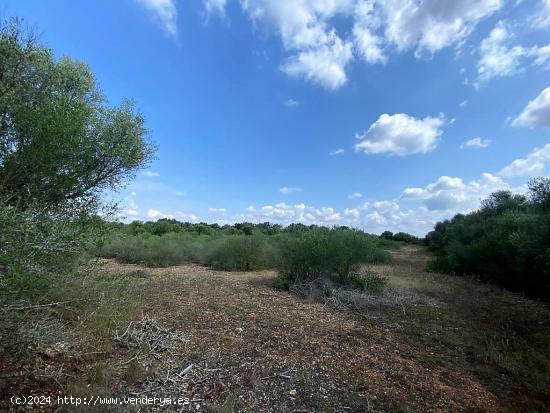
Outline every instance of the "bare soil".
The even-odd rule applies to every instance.
[[[387,276],[391,287],[405,293],[408,299],[400,306],[374,306],[360,311],[347,308],[335,308],[276,288],[276,273],[272,271],[248,272],[221,272],[194,265],[150,269],[108,261],[104,267],[114,275],[142,270],[146,276],[136,278],[137,295],[142,302],[139,317],[147,316],[185,339],[158,353],[149,349],[115,346],[109,353],[90,358],[61,357],[47,362],[72,365],[72,375],[85,374],[92,387],[102,380],[90,379],[89,370],[99,366],[108,372],[108,384],[96,389],[109,389],[113,395],[136,395],[186,397],[193,401],[189,405],[173,411],[313,412],[550,412],[550,311],[548,306],[471,280],[424,272],[427,254],[420,247],[408,247],[394,252],[394,262],[390,265],[371,265],[371,269]],[[11,382],[6,389],[13,391],[15,386],[33,386],[29,378]],[[70,384],[61,382],[58,387],[51,392],[67,392]],[[155,410],[151,407],[135,411]]]

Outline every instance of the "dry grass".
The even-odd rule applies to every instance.
[[[399,306],[368,305],[360,311],[344,308],[338,309],[276,289],[276,273],[269,271],[238,273],[219,272],[192,265],[147,270],[146,276],[133,277],[143,303],[138,312],[155,320],[156,331],[172,332],[186,340],[164,352],[150,352],[146,359],[139,355],[140,346],[114,347],[104,355],[90,360],[75,359],[73,392],[93,388],[115,394],[157,394],[186,397],[196,401],[186,411],[315,412],[430,412],[457,411],[516,412],[549,410],[550,312],[547,306],[473,281],[423,272],[423,266],[427,257],[421,249],[407,248],[395,252],[395,264],[374,266],[374,270],[387,276],[393,289],[408,292]],[[114,273],[140,274],[140,266],[119,264],[109,261],[104,268]],[[119,336],[129,327],[127,323],[119,325]],[[51,364],[69,361],[54,359]],[[135,323],[143,316],[135,314]],[[89,372],[78,375],[78,369]]]

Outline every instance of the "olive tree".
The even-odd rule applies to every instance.
[[[0,25],[0,269],[34,271],[38,267],[67,266],[70,257],[79,257],[81,252],[90,248],[90,244],[98,235],[98,219],[95,215],[102,206],[101,193],[105,190],[118,188],[149,162],[154,153],[154,147],[149,140],[142,116],[136,112],[131,102],[126,100],[117,106],[109,105],[88,66],[68,57],[56,58],[51,50],[40,44],[32,34],[22,29],[20,21],[14,19]]]
[[[76,205],[92,208],[97,206],[98,196],[102,190],[116,188],[131,177],[151,159],[155,149],[149,140],[142,116],[136,112],[131,102],[125,100],[118,106],[110,106],[87,65],[67,57],[56,59],[52,51],[37,42],[35,37],[22,29],[19,21],[11,20],[3,25],[0,31],[0,198],[5,204],[24,210],[37,205],[53,209]]]

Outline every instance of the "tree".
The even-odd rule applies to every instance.
[[[392,240],[394,235],[391,231],[387,230],[383,232],[382,232],[380,236],[380,238],[386,239],[388,240]]]
[[[531,179],[528,184],[529,192],[529,196],[532,203],[535,207],[541,210],[546,211],[550,211],[550,178],[542,177]]]
[[[22,30],[20,21],[12,20],[0,27],[0,200],[5,204],[23,211],[37,206],[53,209],[77,206],[79,210],[90,210],[97,207],[101,191],[118,187],[148,163],[154,152],[154,147],[149,140],[142,116],[134,110],[132,103],[126,100],[118,106],[110,106],[98,86],[93,74],[87,65],[67,57],[56,60],[51,50],[39,44],[33,35]]]
[[[507,190],[501,190],[490,194],[488,198],[482,201],[482,210],[486,211],[486,212],[499,214],[507,210],[520,209],[526,207],[526,199],[523,195],[519,195],[513,194]]]

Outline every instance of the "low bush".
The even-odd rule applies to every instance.
[[[372,293],[380,293],[387,287],[388,283],[387,277],[378,274],[369,270],[362,271],[361,268],[355,268],[350,271],[349,278],[352,284],[360,290],[365,291]]]
[[[317,229],[319,230],[296,233],[291,237],[284,238],[280,244],[280,259],[277,267],[279,272],[282,286],[287,287],[298,281],[310,279],[322,276],[331,278],[342,285],[350,282],[350,274],[353,267],[361,263],[367,263],[384,262],[389,260],[389,253],[379,247],[375,238],[360,231],[337,229]]]
[[[277,252],[274,246],[262,235],[236,235],[220,238],[210,243],[211,249],[203,263],[217,269],[227,271],[235,270],[242,271],[246,271],[274,267],[276,263]]]

